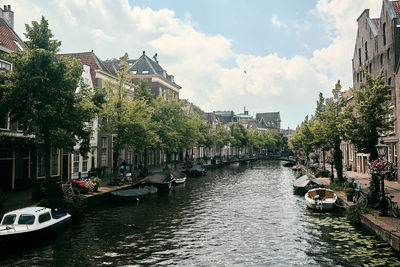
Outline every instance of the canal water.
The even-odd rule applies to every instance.
[[[306,266],[361,266],[365,265],[400,266],[400,256],[389,247],[383,247],[381,241],[368,232],[356,228],[349,223],[342,212],[328,213],[315,212],[307,209],[304,198],[293,194],[292,184],[295,176],[291,169],[282,167],[279,161],[259,161],[252,167],[228,167],[208,172],[207,176],[195,178],[188,178],[185,185],[179,186],[168,194],[153,196],[136,204],[131,203],[119,204],[112,203],[93,209],[81,218],[77,218],[62,232],[52,238],[42,240],[37,244],[26,244],[15,250],[0,251],[0,265],[75,266],[216,266]]]

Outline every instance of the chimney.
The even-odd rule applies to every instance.
[[[14,13],[15,12],[11,11],[11,6],[9,5],[4,5],[4,7],[1,13],[1,18],[3,18],[7,24],[11,29],[14,29]]]
[[[145,55],[145,51],[143,51],[143,55]]]

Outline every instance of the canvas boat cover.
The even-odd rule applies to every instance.
[[[294,184],[294,187],[302,188],[307,186],[310,182],[310,180],[308,176],[306,175],[304,175],[294,181],[293,186]]]

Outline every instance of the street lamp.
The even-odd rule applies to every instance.
[[[380,207],[380,211],[379,215],[382,216],[387,216],[388,214],[385,199],[384,179],[385,176],[381,174],[381,190]],[[389,147],[385,144],[384,144],[382,139],[381,139],[376,146],[377,151],[379,156],[382,161],[384,161],[384,157],[386,156],[387,149]]]

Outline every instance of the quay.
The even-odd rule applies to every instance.
[[[400,219],[388,216],[379,216],[379,211],[375,210],[371,213],[367,214],[361,214],[360,220],[362,226],[370,230],[397,251],[400,251]],[[351,171],[346,171],[344,174],[349,181],[353,180],[359,183],[365,192],[369,186],[369,174],[363,174]],[[397,181],[391,181],[385,180],[385,192],[387,192],[393,196],[393,201],[400,203],[400,183]],[[345,192],[341,191],[336,191],[341,206],[347,208],[355,204],[353,201],[348,201]],[[325,185],[330,185],[330,178],[315,178]],[[302,166],[303,171],[308,175],[314,177],[314,176],[309,170]]]

